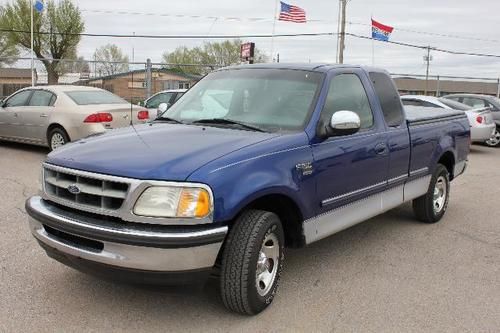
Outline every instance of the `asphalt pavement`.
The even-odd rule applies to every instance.
[[[201,331],[276,332],[500,332],[500,150],[473,145],[467,172],[452,183],[450,203],[445,217],[439,224],[427,225],[414,221],[409,203],[303,249],[287,251],[284,271],[278,293],[272,306],[257,317],[246,317],[227,312],[219,299],[214,280],[203,286],[158,288],[134,286],[105,281],[77,272],[47,257],[29,233],[24,205],[25,198],[37,192],[40,166],[47,152],[42,148],[0,142],[0,332],[154,332]]]

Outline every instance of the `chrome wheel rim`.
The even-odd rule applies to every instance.
[[[51,146],[52,150],[54,150],[64,145],[65,144],[65,140],[63,136],[59,133],[54,133],[51,138]]]
[[[486,141],[487,144],[491,146],[497,146],[500,142],[500,132],[497,130],[495,130],[495,131],[489,140]]]
[[[445,206],[447,193],[447,184],[446,179],[444,176],[440,176],[437,180],[435,185],[433,198],[433,202],[434,212],[437,214],[441,212]]]
[[[273,232],[267,234],[262,243],[257,263],[256,276],[256,284],[257,290],[260,296],[266,296],[274,284],[279,266],[279,261],[280,245],[278,239]]]

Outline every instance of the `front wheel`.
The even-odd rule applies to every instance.
[[[487,145],[491,147],[496,147],[500,145],[500,132],[497,128],[493,134],[490,138],[490,139],[485,142],[486,144]]]
[[[437,223],[444,215],[448,205],[450,189],[449,173],[446,167],[440,164],[438,164],[430,182],[429,188],[426,194],[414,200],[413,201],[413,210],[418,220],[427,223]]]
[[[221,283],[221,295],[225,306],[230,310],[242,314],[253,315],[262,311],[270,305],[276,293],[280,276],[282,271],[284,256],[284,233],[280,220],[276,214],[270,212],[257,210],[247,210],[238,218],[227,239],[222,258]]]

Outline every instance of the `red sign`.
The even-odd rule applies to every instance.
[[[241,45],[241,58],[243,61],[247,61],[252,60],[254,56],[255,44],[250,42],[249,43],[245,43]]]

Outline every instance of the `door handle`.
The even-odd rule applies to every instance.
[[[388,152],[388,148],[386,144],[384,143],[380,143],[375,146],[375,153],[378,155],[383,155],[387,153]]]
[[[42,118],[46,118],[49,116],[46,114],[40,114],[40,117]]]
[[[14,117],[18,117],[18,114],[16,113],[13,114]]]

